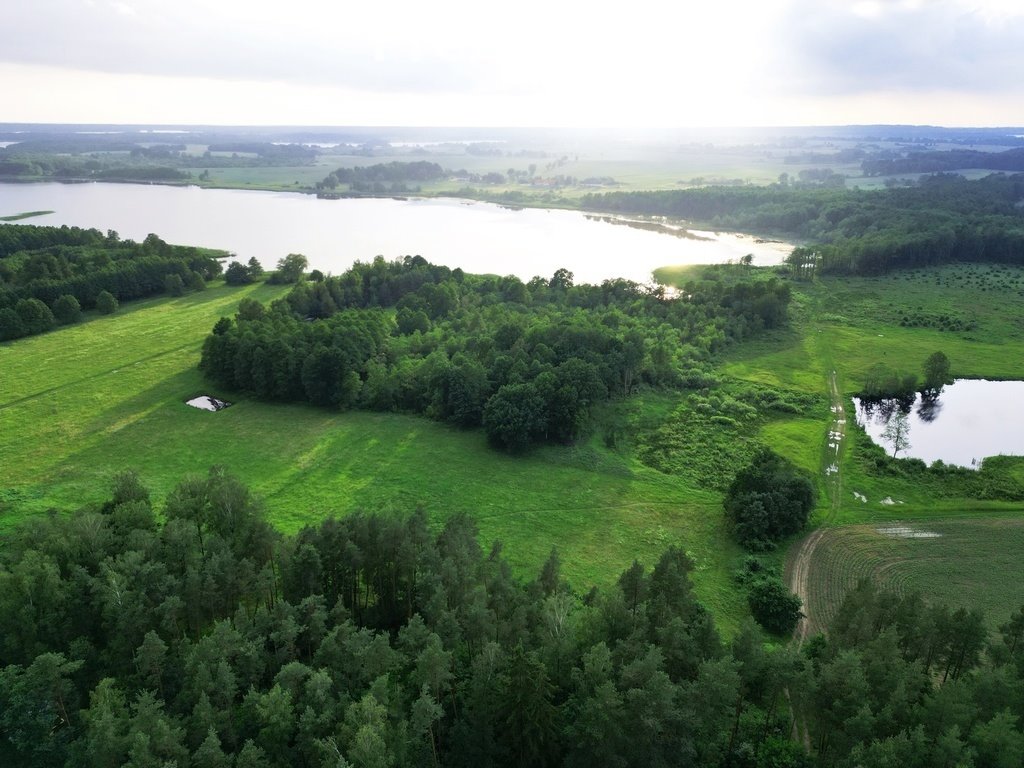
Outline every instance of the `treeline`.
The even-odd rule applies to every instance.
[[[448,174],[439,164],[427,161],[419,161],[409,162],[393,161],[361,167],[339,168],[327,175],[324,180],[316,184],[316,190],[334,190],[340,184],[347,184],[352,191],[366,193],[383,192],[388,189],[387,185],[404,184],[408,182],[427,182],[444,178]]]
[[[559,270],[549,279],[481,276],[430,264],[419,256],[391,262],[358,263],[340,276],[302,283],[267,309],[254,301],[243,302],[234,320],[222,318],[204,344],[200,367],[216,384],[250,392],[263,399],[308,401],[323,406],[418,413],[463,427],[484,427],[495,445],[515,452],[541,441],[567,442],[581,436],[594,405],[611,397],[630,395],[638,385],[675,388],[706,380],[707,357],[729,342],[786,323],[790,287],[775,279],[726,284],[711,280],[687,285],[687,301],[665,301],[660,293],[622,279],[598,285],[575,285],[571,271]]]
[[[307,164],[313,162],[319,153],[318,149],[297,143],[253,142],[248,141],[209,143],[206,153],[223,152],[254,154],[267,163],[284,165],[299,164]]]
[[[983,169],[996,171],[1017,172],[1024,171],[1024,149],[1017,148],[999,152],[990,152],[960,149],[941,151],[914,151],[905,153],[887,152],[874,153],[863,160],[861,165],[864,176],[872,176],[923,173],[943,173],[966,169]]]
[[[22,141],[5,149],[0,148],[0,177],[44,177],[62,180],[85,180],[169,183],[188,181],[193,178],[192,170],[198,169],[306,165],[313,163],[319,153],[318,149],[295,144],[277,144],[270,142],[214,142],[201,156],[188,152],[184,144],[165,144],[145,146],[131,142],[94,142],[77,138]]]
[[[201,290],[207,281],[221,274],[218,252],[168,244],[152,233],[141,243],[122,239],[112,230],[105,235],[97,230],[71,227],[44,227],[24,225],[1,225],[0,230],[0,341],[50,330],[58,322],[75,322],[81,309],[99,308],[105,312],[114,303],[164,293],[179,294],[187,290]]]
[[[954,262],[981,262],[1024,263],[1024,212],[1017,203],[1024,197],[1024,175],[995,174],[972,182],[955,175],[926,176],[917,186],[873,191],[802,188],[779,184],[767,187],[709,188],[655,192],[616,192],[583,195],[580,203],[585,209],[622,213],[679,217],[708,223],[717,228],[786,233],[816,244],[795,251],[792,262],[795,270],[806,275],[816,271],[836,273],[876,274],[895,269]]]
[[[111,155],[101,158],[54,154],[55,155],[26,152],[0,151],[0,176],[21,177],[50,177],[61,180],[93,179],[103,181],[138,181],[171,182],[187,181],[192,178],[191,173],[181,169],[196,165],[197,158],[190,162],[185,160],[177,153],[160,153],[133,149],[129,155]]]
[[[579,591],[566,581],[554,550],[534,580],[514,579],[498,544],[482,549],[473,521],[453,514],[437,531],[420,512],[403,519],[358,514],[325,521],[284,539],[269,526],[258,499],[225,471],[213,468],[207,477],[187,477],[157,507],[136,475],[121,473],[106,504],[69,515],[38,518],[10,532],[0,556],[0,763],[23,766],[331,767],[406,766],[700,766],[740,768],[1015,766],[1024,761],[1024,610],[990,636],[980,613],[877,592],[864,582],[842,605],[828,637],[812,638],[803,651],[766,641],[750,621],[725,643],[690,585],[693,562],[671,545],[651,570],[636,561],[611,585]]]
[[[89,173],[93,178],[106,181],[148,181],[163,182],[186,181],[192,178],[191,173],[174,168],[159,166],[116,166],[96,170]]]

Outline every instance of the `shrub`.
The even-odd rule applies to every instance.
[[[776,541],[799,531],[805,526],[816,500],[815,491],[810,479],[789,461],[765,448],[757,452],[748,466],[738,472],[727,491],[723,504],[735,537],[745,547],[755,550],[770,549]]]
[[[59,323],[64,325],[77,322],[81,316],[81,307],[79,302],[73,295],[65,294],[57,298],[53,303],[52,310],[55,317]]]
[[[102,314],[107,315],[112,314],[118,310],[119,306],[118,300],[109,292],[104,290],[97,295],[96,302],[96,309]]]
[[[225,282],[229,285],[243,285],[253,283],[254,279],[249,269],[238,261],[234,261],[229,264],[224,274]]]
[[[750,588],[748,594],[748,604],[755,619],[765,630],[777,635],[784,635],[792,633],[801,616],[802,602],[798,596],[791,593],[783,583],[776,579],[763,579],[755,582]]]
[[[24,324],[26,332],[31,335],[48,331],[56,325],[56,319],[48,306],[37,298],[20,299],[15,306],[15,310]]]
[[[172,296],[182,296],[185,292],[185,285],[180,275],[176,274],[167,274],[164,279],[164,287],[166,292]]]

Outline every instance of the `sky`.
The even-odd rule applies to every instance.
[[[1019,0],[644,0],[520,0],[505,4],[463,0],[379,0],[375,3],[338,0],[35,0],[6,3],[0,14],[0,122],[49,122],[162,124],[648,127],[784,126],[892,123],[968,126],[1024,126],[1024,3]]]

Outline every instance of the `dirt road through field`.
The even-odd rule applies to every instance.
[[[830,501],[828,514],[824,522],[832,521],[841,506],[842,482],[842,462],[846,430],[846,415],[842,397],[837,384],[836,373],[833,369],[829,376],[830,407],[832,415],[829,432],[824,471]],[[785,569],[787,583],[791,591],[800,597],[805,615],[800,619],[794,632],[798,647],[807,639],[814,621],[809,614],[809,590],[810,566],[815,549],[824,535],[824,530],[820,527],[808,535],[792,550]]]

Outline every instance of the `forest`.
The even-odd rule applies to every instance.
[[[861,164],[864,176],[872,176],[902,174],[951,172],[963,169],[972,168],[1012,172],[1024,171],[1024,150],[1017,148],[998,152],[989,152],[962,149],[941,151],[914,151],[903,153],[888,151],[879,151],[864,159]]]
[[[920,596],[879,592],[865,582],[845,600],[828,637],[815,636],[802,649],[768,640],[752,622],[725,642],[691,588],[692,561],[673,545],[653,564],[633,563],[612,585],[580,594],[562,576],[556,550],[532,580],[513,579],[499,542],[481,542],[470,518],[455,513],[439,526],[420,513],[334,517],[284,538],[267,523],[260,500],[224,469],[214,467],[207,475],[186,477],[162,500],[153,500],[142,479],[129,471],[115,475],[107,502],[69,514],[35,518],[11,532],[0,554],[0,764],[25,766],[237,766],[626,766],[844,767],[1018,766],[1024,759],[1024,611],[1018,611],[995,633],[988,633],[980,612],[924,603]]]
[[[579,204],[585,209],[607,212],[679,217],[708,223],[716,228],[785,234],[809,243],[793,253],[793,265],[800,275],[819,269],[826,274],[880,274],[894,270],[955,262],[1024,263],[1024,212],[1018,204],[1024,196],[1024,174],[994,174],[972,182],[952,173],[924,177],[919,185],[867,192],[857,190],[804,188],[782,183],[764,187],[723,187],[654,192],[613,192],[583,195]]]
[[[702,280],[687,287],[688,301],[666,301],[663,292],[620,279],[597,285],[575,285],[571,271],[559,270],[549,279],[482,276],[433,265],[418,256],[389,262],[381,258],[357,264],[340,276],[302,282],[268,309],[253,301],[243,302],[235,319],[221,318],[204,344],[200,367],[213,382],[228,389],[250,391],[260,399],[310,402],[319,406],[416,413],[463,427],[484,427],[494,445],[516,453],[538,442],[571,442],[588,426],[591,408],[611,397],[629,396],[640,383],[656,387],[700,386],[709,379],[708,357],[723,346],[786,323],[790,287],[777,279],[751,279],[728,284],[720,280]]]
[[[158,144],[149,143],[150,135],[131,137],[116,133],[108,135],[54,134],[37,133],[28,137],[17,134],[6,134],[17,139],[11,146],[0,147],[0,177],[8,181],[36,178],[46,178],[61,181],[89,180],[123,182],[179,183],[194,180],[192,169],[291,167],[313,164],[318,156],[317,150],[301,144],[254,140],[250,137],[215,134],[189,136],[191,141],[207,142],[202,153],[192,154],[188,145],[165,140]]]
[[[79,320],[82,309],[97,309],[104,313],[113,312],[119,302],[165,293],[178,296],[186,290],[202,290],[208,281],[222,274],[221,252],[168,244],[152,233],[141,243],[121,239],[117,232],[73,227],[49,227],[0,224],[0,340],[6,340],[51,330],[57,323],[66,324]]]

